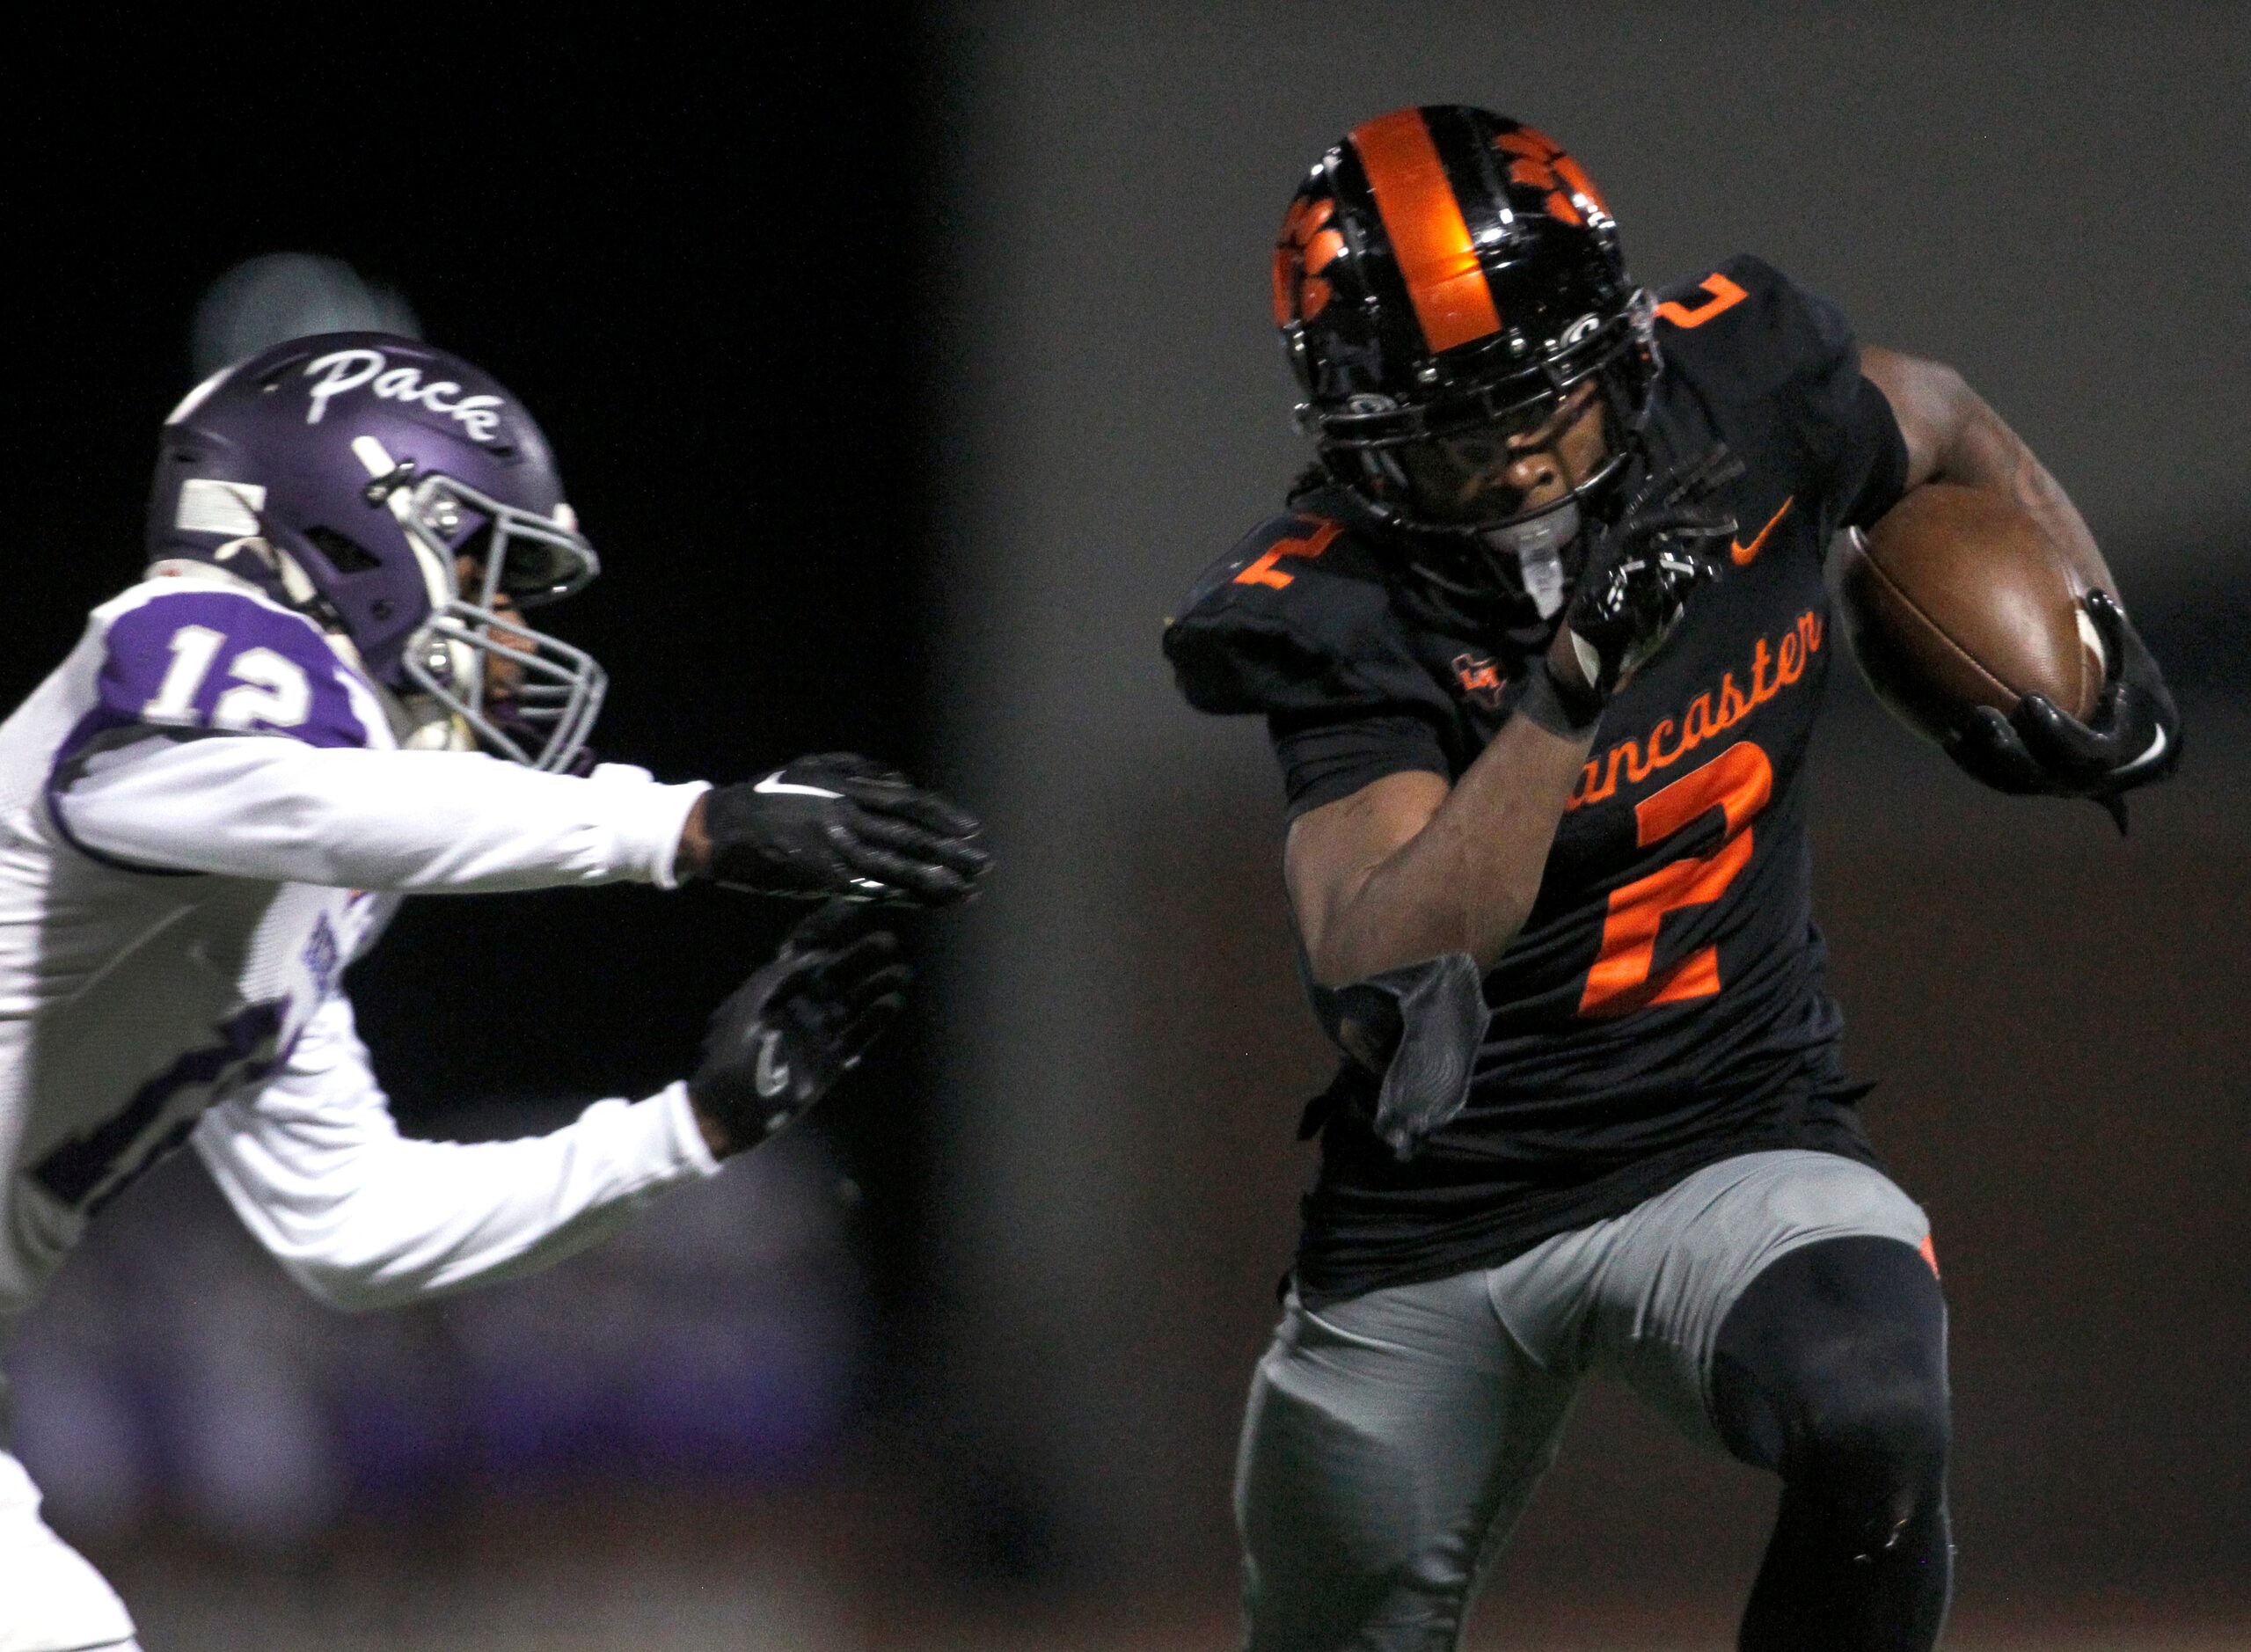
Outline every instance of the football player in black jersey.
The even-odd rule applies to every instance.
[[[1741,1629],[1744,1648],[1922,1648],[1935,1642],[1949,1590],[1944,1310],[1926,1218],[1881,1170],[1860,1122],[1810,908],[1805,755],[1837,641],[1822,574],[1824,546],[1933,479],[2001,491],[2033,514],[2081,576],[2110,675],[2087,724],[2042,699],[1964,727],[1950,753],[1989,785],[2106,800],[2169,772],[2179,749],[2174,709],[2079,515],[2021,442],[1949,368],[1856,344],[1833,306],[1747,256],[1652,299],[1626,278],[1612,218],[1586,172],[1541,133],[1481,110],[1431,106],[1370,120],[1321,158],[1292,201],[1275,255],[1274,303],[1319,460],[1275,518],[1202,576],[1165,638],[1181,689],[1201,711],[1265,714],[1287,787],[1286,879],[1314,1008],[1348,1059],[1306,1117],[1322,1146],[1282,1325],[1253,1380],[1237,1486],[1253,1649],[1452,1648],[1470,1597],[1547,1461],[1577,1380],[1593,1369],[1618,1372],[1689,1432],[1782,1478],[1781,1514]]]

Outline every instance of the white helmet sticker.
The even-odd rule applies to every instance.
[[[439,379],[424,385],[419,368],[390,366],[383,352],[369,348],[354,348],[327,354],[306,364],[305,376],[321,375],[311,387],[306,423],[321,423],[329,401],[337,396],[365,387],[380,398],[412,403],[454,420],[476,441],[488,441],[497,434],[502,398],[488,394],[463,396],[458,382]]]
[[[374,435],[363,435],[354,439],[350,445],[352,451],[372,478],[379,480],[391,477],[398,470],[398,463]]]
[[[223,535],[231,538],[258,536],[261,530],[259,514],[265,507],[267,489],[255,484],[204,479],[190,479],[183,483],[177,501],[173,528],[179,531]]]

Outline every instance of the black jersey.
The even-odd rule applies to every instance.
[[[1743,1151],[1799,1145],[1871,1159],[1839,1053],[1843,1018],[1824,987],[1824,947],[1811,917],[1805,767],[1816,712],[1837,650],[1822,572],[1823,550],[1839,527],[1873,521],[1904,489],[1906,451],[1887,401],[1863,375],[1841,313],[1756,259],[1740,258],[1661,302],[1650,441],[1656,450],[1692,456],[1721,439],[1745,466],[1727,496],[1741,525],[1721,578],[1699,593],[1669,642],[1611,702],[1551,848],[1536,906],[1484,983],[1491,1017],[1466,1108],[1402,1162],[1370,1128],[1377,1078],[1350,1061],[1309,1114],[1322,1131],[1321,1176],[1306,1205],[1297,1282],[1314,1299],[1499,1263],[1546,1237],[1629,1209],[1707,1162]],[[1458,778],[1513,712],[1531,644],[1441,632],[1402,611],[1370,537],[1341,495],[1315,493],[1250,536],[1201,579],[1165,638],[1182,691],[1200,710],[1268,715],[1292,817],[1402,770]]]

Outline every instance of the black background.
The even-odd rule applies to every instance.
[[[672,779],[741,778],[804,750],[859,749],[913,768],[924,736],[918,703],[917,338],[910,318],[921,247],[913,209],[922,186],[911,32],[881,11],[813,15],[792,7],[763,18],[756,37],[603,34],[504,42],[505,65],[466,38],[288,60],[208,50],[175,83],[46,79],[18,106],[10,237],[19,276],[8,464],[10,564],[0,699],[12,705],[69,649],[89,608],[135,578],[157,428],[191,383],[188,324],[204,287],[241,258],[285,249],[336,254],[408,296],[429,340],[475,360],[517,392],[550,435],[571,499],[605,561],[600,581],[548,620],[611,672],[596,749]],[[718,892],[619,889],[411,902],[352,986],[377,1067],[407,1128],[470,1135],[533,1116],[493,1100],[647,1093],[687,1071],[708,1009],[770,950],[793,910]],[[860,1218],[880,1261],[908,1255],[917,1164],[913,1033],[894,1039],[822,1120],[870,1197]]]

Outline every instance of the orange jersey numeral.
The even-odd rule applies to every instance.
[[[1276,565],[1284,557],[1316,558],[1321,554],[1341,530],[1341,524],[1334,521],[1322,521],[1305,536],[1279,540],[1234,577],[1233,583],[1263,585],[1275,588],[1284,588],[1292,582],[1295,576],[1278,568]]]
[[[1668,912],[1717,900],[1751,858],[1754,839],[1748,822],[1771,800],[1772,764],[1761,748],[1747,740],[1731,746],[1709,761],[1641,801],[1635,808],[1638,843],[1645,849],[1689,827],[1715,808],[1722,811],[1726,835],[1719,849],[1709,856],[1684,858],[1617,890],[1611,895],[1599,956],[1590,972],[1578,1011],[1582,1017],[1614,1017],[1653,1005],[1713,996],[1721,990],[1716,947],[1706,947],[1659,974],[1652,975],[1655,947],[1663,919]]]
[[[1699,283],[1700,289],[1711,296],[1707,301],[1692,308],[1678,302],[1668,300],[1656,305],[1656,315],[1683,330],[1699,327],[1747,298],[1747,291],[1722,274],[1714,273]]]

